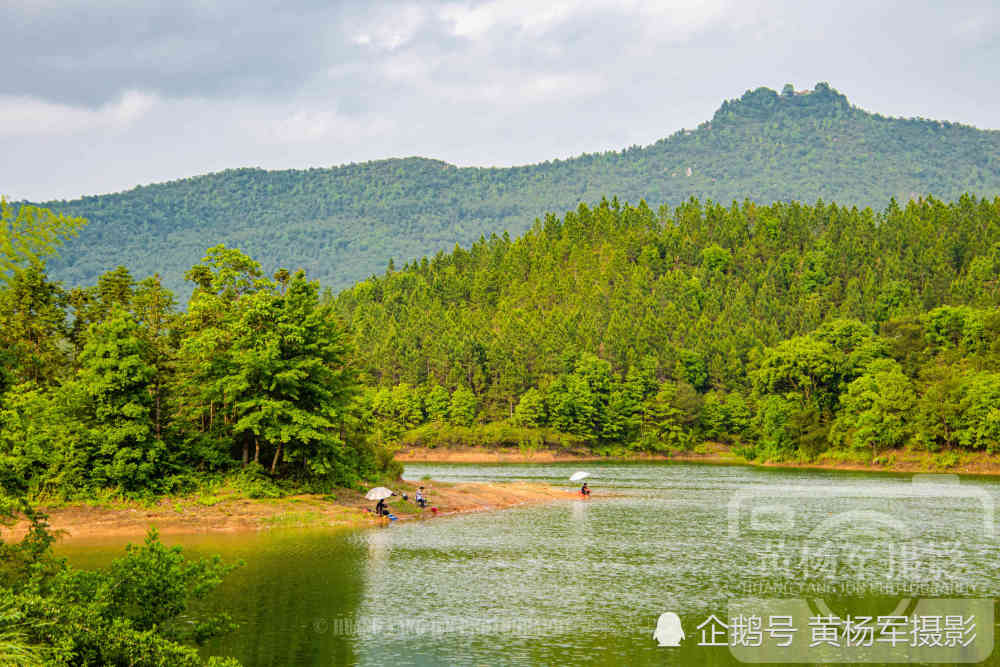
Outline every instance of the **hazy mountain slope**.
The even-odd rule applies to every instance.
[[[384,268],[390,257],[398,263],[508,229],[513,234],[527,229],[540,211],[562,210],[615,193],[634,202],[644,197],[651,205],[676,204],[692,196],[729,203],[733,200],[822,200],[884,208],[890,197],[904,199],[927,193],[951,199],[966,191],[988,196],[1000,192],[1000,132],[929,120],[884,118],[852,107],[844,96],[822,83],[808,94],[778,93],[764,87],[723,104],[711,121],[692,131],[681,131],[650,146],[514,168],[462,168],[423,158],[396,159],[324,169],[273,171],[239,169],[135,189],[124,193],[45,203],[50,208],[87,217],[92,222],[52,266],[53,275],[71,284],[92,283],[102,271],[123,263],[139,277],[160,270],[166,285],[186,296],[182,273],[200,258],[208,246],[222,242],[241,247],[268,267],[303,268],[336,289]]]

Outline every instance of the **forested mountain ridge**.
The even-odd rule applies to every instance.
[[[510,168],[459,167],[423,158],[391,159],[324,169],[274,171],[238,169],[133,189],[125,192],[43,204],[56,212],[85,217],[91,221],[50,266],[53,276],[71,285],[92,284],[107,267],[125,264],[136,276],[159,272],[166,287],[186,296],[182,273],[202,256],[204,248],[220,242],[239,247],[258,259],[268,271],[281,266],[304,269],[330,287],[339,288],[384,269],[390,257],[400,263],[503,231],[516,235],[528,229],[539,212],[572,209],[580,202],[594,204],[607,192],[629,201],[676,205],[692,197],[716,201],[839,201],[882,209],[893,196],[900,201],[927,194],[950,200],[967,191],[991,196],[1000,190],[1000,132],[932,120],[887,118],[853,107],[845,96],[823,83],[808,93],[761,88],[724,103],[711,119],[694,130],[683,130],[648,146]]]

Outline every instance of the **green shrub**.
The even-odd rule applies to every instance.
[[[376,450],[376,465],[378,474],[381,479],[397,480],[403,475],[403,464],[395,460],[394,455],[394,451],[386,447],[378,447]]]
[[[194,667],[205,664],[198,654],[197,646],[236,627],[226,614],[209,615],[198,611],[197,603],[207,597],[236,565],[223,564],[218,557],[189,561],[179,547],[168,548],[160,542],[154,529],[141,546],[128,546],[125,555],[103,570],[76,570],[51,554],[52,537],[44,517],[25,503],[4,502],[0,508],[0,521],[7,524],[17,518],[17,510],[26,514],[31,524],[28,535],[18,543],[0,543],[0,664],[93,665]],[[240,663],[230,658],[209,660],[208,664],[233,667]]]
[[[285,495],[281,488],[271,479],[265,468],[258,463],[252,462],[232,476],[232,483],[233,487],[248,497],[256,499],[265,498],[277,498]]]
[[[934,457],[934,461],[937,466],[941,468],[951,468],[959,464],[960,458],[959,453],[952,451],[948,451],[946,452],[942,452]]]

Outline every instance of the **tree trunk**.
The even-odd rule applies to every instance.
[[[255,447],[254,462],[259,463],[260,448],[259,441],[256,436],[254,440]]]
[[[244,468],[248,465],[249,461],[249,444],[248,440],[244,438],[243,442],[242,457],[242,463]]]
[[[279,443],[273,459],[272,464],[270,470],[271,474],[275,474],[276,467],[282,452],[282,445],[283,444]]]
[[[161,390],[159,381],[157,380],[155,387],[155,430],[157,439],[161,438]]]

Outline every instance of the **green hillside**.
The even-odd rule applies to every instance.
[[[496,237],[366,280],[339,294],[334,303],[351,330],[377,434],[387,442],[512,444],[573,436],[598,452],[687,449],[707,439],[747,445],[744,455],[778,459],[816,456],[820,452],[871,458],[884,449],[908,446],[924,452],[1000,451],[1000,202],[964,196],[949,204],[931,198],[889,207],[881,214],[831,204],[705,205],[692,201],[673,209],[620,206],[615,201],[547,217],[519,239]]]
[[[325,169],[275,171],[240,169],[138,188],[127,192],[43,204],[59,212],[88,217],[90,224],[51,267],[54,276],[72,284],[92,284],[107,267],[123,264],[139,277],[158,270],[166,286],[186,296],[182,272],[200,259],[205,248],[220,242],[239,247],[260,260],[266,271],[281,266],[304,269],[330,287],[339,288],[384,269],[390,257],[399,263],[505,230],[515,235],[527,230],[539,212],[574,208],[579,202],[594,203],[609,192],[624,200],[676,205],[692,197],[717,201],[837,201],[883,208],[893,196],[901,201],[926,193],[949,200],[965,192],[991,196],[1000,190],[1000,132],[932,120],[886,118],[851,106],[846,97],[823,83],[807,94],[761,88],[724,103],[711,120],[692,131],[682,130],[649,146],[513,168],[462,168],[423,158],[394,159]]]

